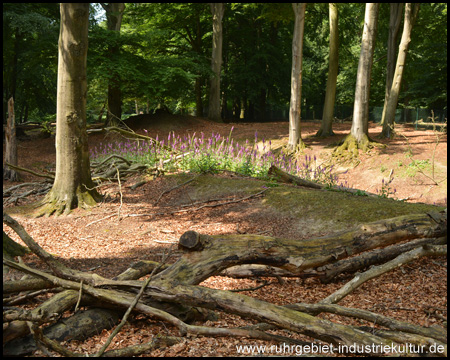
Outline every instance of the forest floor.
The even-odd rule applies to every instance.
[[[31,196],[14,205],[6,205],[7,212],[22,224],[31,236],[46,250],[58,256],[67,265],[80,270],[94,272],[107,277],[113,277],[128,268],[130,264],[138,260],[161,260],[162,253],[188,229],[207,234],[261,233],[278,237],[304,238],[305,234],[290,225],[292,218],[288,212],[275,217],[252,210],[260,198],[255,198],[232,204],[172,214],[166,214],[179,208],[179,199],[189,196],[183,188],[165,194],[156,206],[155,203],[162,193],[177,185],[174,177],[163,175],[134,190],[129,188],[141,178],[131,178],[122,185],[122,205],[117,184],[107,184],[100,188],[101,193],[108,195],[103,203],[90,210],[74,210],[69,216],[51,217],[34,219],[23,214],[23,208],[15,205],[27,205],[39,199]],[[376,148],[367,154],[360,154],[360,163],[355,168],[341,164],[337,171],[341,173],[339,181],[347,181],[347,186],[375,193],[382,190],[382,180],[387,181],[392,169],[394,179],[390,185],[396,192],[394,197],[412,203],[447,206],[447,134],[435,132],[405,124],[396,126],[397,135],[393,140],[377,140],[388,147]],[[446,317],[447,299],[447,258],[425,258],[409,264],[367,283],[339,303],[344,306],[362,308],[423,326],[442,325],[442,320],[429,314],[434,312]],[[141,115],[127,124],[137,132],[161,139],[166,138],[171,130],[180,135],[204,132],[207,137],[213,132],[228,136],[232,125],[234,139],[254,139],[256,130],[260,139],[271,140],[274,146],[288,141],[288,122],[254,123],[213,123],[196,117],[163,115],[156,116]],[[282,284],[268,278],[271,283],[261,289],[243,293],[278,304],[301,302],[313,303],[321,300],[342,286],[349,278],[341,277],[336,282],[325,285],[314,279],[299,280],[286,278]],[[270,344],[250,339],[191,337],[179,344],[154,351],[142,356],[240,356],[236,346]],[[157,320],[138,315],[131,320],[115,338],[110,348],[117,348],[148,341],[156,334],[179,336],[178,330]],[[18,150],[19,166],[41,172],[55,168],[54,138],[33,138],[19,140]],[[302,122],[302,138],[309,147],[305,151],[306,155],[316,156],[319,162],[328,159],[334,145],[350,131],[351,123],[333,124],[335,136],[325,139],[313,137],[320,127],[320,122]],[[253,288],[266,279],[237,279],[215,276],[205,281],[200,285],[222,289]],[[72,351],[91,353],[98,350],[112,330],[105,330],[85,341],[72,341],[64,344]],[[243,326],[250,323],[238,317],[221,313],[218,320],[209,324],[221,327]],[[108,135],[89,135],[89,145],[94,146],[117,139]],[[333,315],[319,315],[334,321],[351,324],[360,323]],[[26,255],[24,261],[38,267],[43,266],[35,255]],[[380,126],[370,123],[369,134],[374,140],[381,131]],[[131,214],[166,212],[165,215],[145,217],[126,217]],[[37,181],[36,177],[22,173],[21,182]],[[3,279],[20,278],[20,274],[12,271]],[[6,227],[6,232],[14,239],[21,243],[16,234]],[[4,190],[18,183],[5,181],[2,186]],[[232,178],[233,174],[222,174],[215,177]],[[182,254],[175,251],[174,261]],[[39,350],[33,356],[43,356]],[[327,233],[321,230],[317,236]]]

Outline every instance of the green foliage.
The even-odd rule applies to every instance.
[[[396,192],[396,189],[391,187],[391,185],[390,185],[394,179],[393,177],[390,177],[388,181],[384,181],[386,180],[382,179],[382,185],[380,191],[377,190],[378,196],[382,198],[387,198],[390,196],[395,196]]]
[[[208,3],[126,3],[120,34],[107,30],[105,17],[99,4],[92,4],[89,32],[88,69],[88,110],[93,121],[106,101],[109,80],[117,78],[121,88],[124,105],[139,103],[149,104],[150,110],[166,105],[173,111],[195,107],[197,99],[194,89],[196,84],[200,90],[200,100],[206,106],[208,95],[208,81],[211,76],[212,17]],[[247,119],[262,120],[269,109],[287,109],[290,97],[291,53],[294,18],[291,3],[227,3],[224,18],[223,59],[221,89],[229,110],[226,116],[231,117],[231,107],[238,113],[243,105]],[[17,120],[42,120],[47,114],[55,113],[59,23],[59,7],[57,3],[3,3],[3,103],[13,94],[15,98]],[[445,108],[447,101],[447,3],[422,3],[413,31],[399,101],[400,106],[413,106]],[[304,111],[314,110],[319,118],[325,94],[328,67],[329,35],[328,3],[312,3],[307,5],[306,13],[303,62],[302,117],[312,116]],[[339,17],[339,69],[335,105],[351,107],[353,103],[364,13],[364,3],[343,3],[338,5]],[[381,4],[371,81],[371,105],[382,106],[384,100],[387,44],[389,16],[389,5]],[[116,56],[110,56],[111,47],[120,49]]]
[[[16,121],[32,120],[39,121],[47,114],[55,112],[56,104],[57,53],[59,26],[59,6],[55,3],[50,4],[30,3],[3,3],[3,101],[4,105],[12,95],[15,101]],[[26,119],[27,114],[33,114],[37,117],[32,119]]]
[[[418,172],[429,171],[431,168],[431,164],[429,160],[428,159],[422,160],[418,160],[411,158],[411,161],[406,168],[406,175],[409,177],[415,177],[417,173]]]

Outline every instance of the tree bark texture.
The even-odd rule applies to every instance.
[[[334,115],[334,110],[337,80],[339,60],[338,59],[339,34],[338,29],[338,3],[329,3],[330,40],[329,41],[329,66],[327,83],[321,127],[316,136],[324,137],[333,135],[332,126]]]
[[[223,26],[222,22],[224,11],[224,3],[212,3],[210,4],[213,20],[213,37],[211,66],[213,74],[210,81],[210,94],[209,101],[208,118],[215,121],[221,121],[220,100],[220,84],[222,59]]]
[[[405,8],[404,25],[395,68],[395,72],[393,77],[392,84],[387,102],[385,105],[386,109],[384,121],[387,125],[385,126],[394,125],[395,115],[398,102],[404,69],[406,64],[406,58],[411,38],[411,32],[418,15],[420,4],[418,3],[406,3]]]
[[[86,67],[88,44],[89,3],[61,3],[61,20],[59,44],[57,98],[56,154],[56,172],[55,179],[52,189],[43,201],[45,204],[38,215],[67,212],[78,206],[82,207],[95,204],[99,197],[91,178],[88,146],[86,128],[86,102],[87,90]]]
[[[8,101],[8,114],[7,125],[5,133],[5,162],[15,166],[18,164],[17,153],[16,127],[15,123],[14,100],[12,97]],[[3,180],[18,181],[19,179],[19,175],[15,170],[10,168],[6,165],[4,165],[3,172]]]
[[[391,90],[395,69],[395,59],[397,43],[398,34],[400,27],[402,17],[403,3],[390,3],[390,16],[389,29],[388,44],[387,55],[386,78],[385,98],[383,110],[382,115],[381,123],[383,127],[382,132],[380,136],[390,138],[390,126],[393,124],[388,124],[385,120],[386,107],[389,96]]]
[[[353,116],[353,120],[351,130],[351,134],[355,139],[359,143],[367,140],[368,132],[370,86],[371,70],[372,68],[378,17],[379,3],[366,3],[364,25],[359,62],[358,64]]]
[[[292,46],[292,59],[291,82],[291,91],[289,117],[289,133],[288,150],[295,151],[298,146],[301,145],[301,101],[302,79],[302,65],[303,47],[304,27],[306,3],[294,3],[292,4],[295,15],[295,19]]]

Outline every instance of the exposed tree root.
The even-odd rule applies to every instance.
[[[85,209],[95,206],[102,197],[95,190],[88,190],[82,191],[79,187],[74,194],[65,194],[62,196],[56,193],[56,192],[53,188],[41,201],[37,203],[33,216],[37,217],[66,214],[69,214],[71,210],[77,207]]]
[[[320,128],[318,132],[315,135],[315,137],[325,138],[327,137],[334,136],[335,134],[331,129],[328,131],[321,128]]]
[[[359,149],[366,153],[375,147],[385,147],[385,145],[378,142],[372,139],[364,134],[359,141],[356,137],[349,133],[342,142],[333,152],[332,156],[338,160],[351,162],[358,161],[359,155]]]

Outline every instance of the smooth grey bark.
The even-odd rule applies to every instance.
[[[291,91],[289,117],[289,133],[288,150],[295,151],[299,145],[300,147],[302,142],[301,137],[301,126],[300,122],[301,116],[301,101],[302,79],[302,63],[303,47],[304,27],[306,3],[294,3],[292,4],[295,15],[294,33],[292,43],[292,60],[291,83]]]
[[[402,17],[403,3],[390,3],[390,15],[389,30],[388,43],[387,56],[386,77],[385,98],[383,110],[382,115],[381,123],[383,127],[381,137],[390,137],[390,125],[385,120],[386,107],[392,85],[395,69],[395,58],[396,54],[397,40],[401,22]]]
[[[386,126],[393,126],[394,124],[395,115],[404,71],[408,49],[411,39],[411,32],[418,15],[420,4],[418,3],[406,3],[405,8],[404,24],[403,31],[398,53],[396,65],[389,97],[385,105],[386,108],[385,117],[382,122],[386,123]]]
[[[224,11],[224,3],[212,3],[210,4],[213,20],[213,37],[211,66],[213,74],[210,81],[210,92],[209,101],[208,118],[219,122],[221,118],[220,105],[220,80],[222,60],[223,23],[222,22]]]
[[[338,47],[339,43],[338,22],[338,4],[334,3],[329,3],[329,20],[330,24],[329,55],[329,67],[326,91],[321,127],[316,135],[323,137],[334,135],[332,128],[335,100],[337,82],[338,68]]]
[[[355,138],[358,143],[367,141],[368,133],[369,102],[370,96],[370,81],[375,43],[379,5],[379,3],[366,3],[365,16],[360,55],[358,66],[353,115],[353,120],[351,130],[351,135]]]

